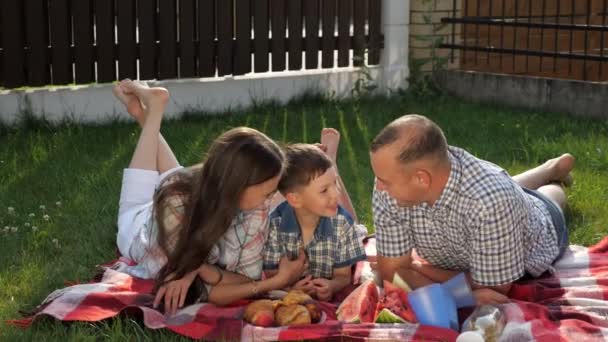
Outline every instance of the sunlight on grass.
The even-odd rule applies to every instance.
[[[302,134],[302,138],[300,142],[304,143],[308,143],[309,142],[308,138],[307,119],[307,111],[303,109],[301,118]]]
[[[369,192],[365,192],[364,184],[361,179],[362,177],[359,169],[357,166],[357,156],[353,147],[353,143],[350,136],[349,126],[346,122],[344,112],[340,109],[337,113],[339,120],[339,130],[341,134],[341,144],[346,150],[349,164],[348,167],[352,172],[352,177],[349,182],[351,185],[348,189],[351,197],[358,198],[368,197]],[[354,190],[352,185],[354,181]]]
[[[287,124],[288,114],[287,110],[284,110],[283,114],[282,131],[282,141],[284,141],[284,142],[288,140],[288,135]]]

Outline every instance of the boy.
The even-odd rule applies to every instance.
[[[291,258],[296,258],[303,249],[308,258],[309,268],[302,279],[291,285],[291,289],[300,289],[320,300],[327,301],[351,282],[351,266],[366,258],[361,239],[366,232],[366,228],[355,224],[353,211],[347,192],[340,193],[341,181],[337,173],[335,158],[339,141],[339,133],[334,129],[324,129],[321,136],[321,146],[327,150],[327,155],[317,146],[309,144],[293,144],[285,148],[287,167],[279,183],[278,189],[285,199],[270,215],[270,230],[264,253],[264,268],[268,277],[276,271],[281,256],[286,255]],[[364,232],[358,232],[360,226]]]

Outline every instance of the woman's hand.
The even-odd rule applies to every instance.
[[[198,269],[187,274],[180,279],[170,281],[164,285],[160,287],[156,294],[153,305],[155,309],[160,304],[161,300],[164,302],[165,311],[173,315],[177,310],[179,308],[183,307],[189,287],[193,282],[198,273]],[[172,278],[173,274],[170,274],[168,278]]]
[[[293,284],[301,278],[305,271],[308,267],[308,262],[305,253],[303,249],[301,249],[298,258],[294,260],[289,260],[288,256],[283,256],[280,261],[277,275],[283,283],[282,287],[286,287]]]

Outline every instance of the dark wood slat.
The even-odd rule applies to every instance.
[[[108,82],[115,81],[116,79],[114,51],[115,44],[114,35],[114,16],[113,1],[95,1],[96,44],[97,58],[97,82]]]
[[[195,11],[194,0],[180,0],[179,22],[180,28],[179,32],[180,52],[180,61],[179,78],[195,77],[197,73],[196,70],[195,49],[194,42],[196,12]]]
[[[52,48],[51,60],[52,70],[52,84],[67,84],[73,82],[71,50],[71,32],[68,0],[54,0],[49,2],[50,24],[50,44]]]
[[[352,15],[352,0],[338,0],[338,67],[344,67],[349,66],[350,62],[350,56],[349,52],[350,46],[350,26]]]
[[[21,0],[4,0],[0,2],[2,19],[1,22],[0,33],[2,36],[3,50],[3,85],[8,88],[13,88],[21,86],[25,84],[24,60],[24,52],[23,48],[24,42],[24,33],[22,29],[23,17],[23,6]]]
[[[368,0],[354,0],[354,21],[353,19],[354,32],[353,62],[354,66],[360,66],[364,65],[365,41],[365,23],[367,15],[367,8]]]
[[[336,18],[337,2],[336,0],[323,0],[322,19],[322,30],[323,34],[322,43],[322,68],[332,68],[334,65],[334,53],[335,49],[334,42]]]
[[[28,43],[29,52],[27,58],[27,84],[33,86],[39,86],[49,84],[48,33],[48,11],[47,2],[43,0],[27,0],[25,3],[25,16],[26,20],[25,24],[26,36]]]
[[[232,65],[233,67],[233,21],[232,0],[218,0],[216,4],[218,7],[217,11],[218,45],[218,51],[217,55],[218,65],[218,75],[221,76],[232,74],[233,70]]]
[[[320,12],[319,7],[319,0],[306,0],[304,3],[304,9],[306,20],[306,61],[306,69],[316,69],[319,65],[318,57],[320,41],[319,40],[319,16]]]
[[[286,0],[271,0],[271,20],[272,40],[271,44],[272,54],[272,71],[281,71],[285,70],[286,64],[285,59],[286,47],[285,43],[286,31]]]
[[[269,5],[268,0],[254,0],[255,5],[254,8],[254,45],[255,49],[254,68],[254,72],[265,72],[269,70]]]
[[[143,1],[138,1],[138,26],[139,48],[139,78],[143,80],[158,79],[158,68],[156,42],[157,4],[156,0],[145,0]]]
[[[91,0],[81,0],[77,1],[72,1],[73,16],[74,26],[73,24],[74,48],[74,56],[75,82],[80,84],[94,82],[95,80],[94,69],[93,46],[93,17],[92,4]]]
[[[216,54],[214,41],[215,39],[215,11],[214,0],[198,0],[198,24],[199,50],[198,54],[199,66],[199,76],[206,77],[211,77],[215,75],[216,61]]]
[[[0,32],[0,86],[4,85],[5,83],[3,69],[4,71],[4,64],[3,39],[3,35],[1,30]],[[4,29],[3,28],[3,16],[1,11],[0,13],[0,30]],[[3,10],[3,5],[4,4],[0,3],[0,10]]]
[[[177,37],[176,4],[176,0],[159,0],[159,49],[159,79],[169,79],[177,77],[177,56],[176,45]]]
[[[240,0],[235,3],[236,7],[236,35],[235,58],[235,66],[234,75],[242,75],[251,71],[251,4],[253,3],[248,0]]]
[[[135,8],[135,0],[119,0],[117,3],[117,17],[118,49],[118,63],[119,79],[129,78],[133,79],[137,78],[136,64],[137,54],[135,37],[136,39]]]
[[[369,37],[370,37],[368,57],[368,65],[376,65],[380,63],[380,47],[382,44],[381,26],[381,22],[382,0],[369,0]]]
[[[288,3],[288,16],[289,38],[288,46],[289,54],[289,70],[300,70],[302,66],[302,0],[290,0]]]

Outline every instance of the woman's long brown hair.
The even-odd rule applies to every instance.
[[[225,132],[213,142],[201,167],[190,173],[182,172],[176,181],[161,187],[155,196],[155,218],[159,226],[158,235],[159,245],[167,255],[167,263],[158,273],[156,281],[157,287],[173,279],[179,279],[205,262],[212,248],[227,231],[238,212],[240,198],[247,187],[262,183],[282,173],[285,158],[279,146],[264,134],[251,128],[239,127]],[[185,197],[183,227],[179,230],[174,248],[169,248],[170,240],[175,237],[168,236],[164,223],[163,216],[168,205],[167,200],[177,194]]]

